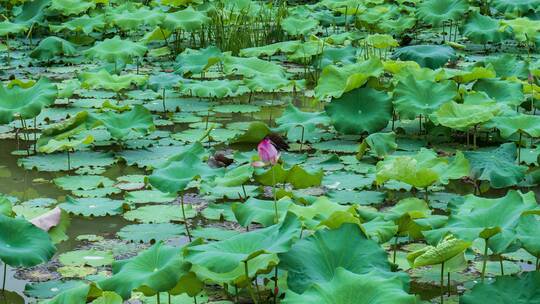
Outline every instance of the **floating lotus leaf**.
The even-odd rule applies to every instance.
[[[462,0],[428,0],[421,3],[418,8],[417,15],[423,21],[432,25],[436,27],[440,26],[443,22],[453,20],[457,20],[468,10],[468,5],[466,1]]]
[[[3,232],[0,236],[0,260],[13,267],[31,267],[47,261],[52,258],[56,250],[49,235],[44,231],[38,228],[28,221],[22,218],[11,218],[0,214],[0,227]]]
[[[187,48],[189,49],[184,50],[181,54],[177,56],[176,61],[178,64],[176,72],[181,75],[192,74],[197,74],[202,73],[209,69],[212,66],[220,62],[223,56],[222,52],[217,47],[213,46],[208,47],[203,49],[196,50]]]
[[[8,35],[21,33],[27,30],[29,28],[25,25],[16,23],[9,22],[8,20],[4,20],[6,21],[0,22],[0,36],[6,36]]]
[[[149,110],[140,105],[136,105],[129,111],[118,113],[111,111],[106,112],[98,115],[98,118],[107,129],[113,137],[119,140],[123,140],[132,132],[138,133],[140,136],[145,135],[154,130],[155,128],[152,116]]]
[[[327,113],[337,131],[346,134],[360,134],[365,132],[370,133],[379,131],[387,126],[388,122],[392,117],[392,105],[390,97],[386,93],[370,88],[360,88],[353,91],[346,93],[339,98],[335,99],[325,107]]]
[[[135,57],[142,58],[148,49],[144,45],[127,40],[122,40],[119,36],[115,36],[114,38],[101,41],[96,43],[94,46],[83,52],[85,56],[89,58],[102,60],[106,62],[118,63],[132,63]]]
[[[181,251],[177,248],[164,245],[162,242],[158,242],[147,250],[143,251],[133,258],[113,263],[114,276],[98,282],[99,287],[105,291],[113,291],[120,295],[123,299],[130,299],[132,291],[137,290],[142,292],[148,296],[154,295],[158,292],[164,292],[173,289],[182,278],[188,275],[191,265],[182,258]]]
[[[396,111],[402,118],[413,119],[418,115],[428,116],[438,109],[444,104],[456,98],[458,94],[455,82],[446,80],[438,83],[430,80],[417,80],[411,75],[399,82],[394,91],[394,102]]]
[[[103,69],[98,72],[84,72],[79,75],[82,81],[82,86],[86,88],[102,89],[111,90],[115,92],[118,92],[128,88],[133,84],[140,86],[146,83],[148,77],[144,75],[127,74],[123,75],[112,75],[108,72]]]
[[[74,56],[77,52],[75,46],[71,43],[63,39],[54,36],[50,36],[42,40],[39,44],[29,55],[30,57],[41,60],[50,60],[58,56]]]
[[[92,304],[121,304],[124,302],[123,301],[122,297],[117,294],[113,292],[104,291],[101,296],[93,301]]]
[[[58,257],[60,262],[64,265],[69,266],[82,266],[86,265],[94,267],[98,267],[112,264],[114,260],[112,252],[108,251],[100,251],[92,249],[90,250],[79,250],[67,252],[62,254]]]
[[[436,243],[440,240],[447,234],[451,233],[460,239],[467,241],[473,241],[478,238],[489,239],[488,247],[495,253],[502,253],[512,243],[517,240],[517,235],[515,231],[521,216],[539,207],[532,192],[524,194],[515,190],[511,190],[504,197],[495,199],[478,197],[473,195],[467,195],[461,204],[453,207],[445,227],[423,232],[430,243]]]
[[[334,271],[336,274],[327,281],[317,282],[308,288],[305,292],[298,294],[291,290],[287,291],[286,296],[282,303],[287,304],[313,303],[330,304],[346,304],[350,303],[365,304],[402,303],[407,304],[421,303],[414,295],[408,294],[406,290],[408,288],[399,275],[395,274],[391,275],[377,271],[372,271],[367,273],[359,274],[349,271],[345,268],[339,267]]]
[[[388,133],[374,133],[367,136],[359,146],[359,150],[357,154],[357,158],[361,159],[369,148],[377,157],[382,158],[396,150],[398,146],[396,143],[396,137],[394,132],[390,132]]]
[[[521,276],[500,276],[495,279],[495,282],[487,282],[476,284],[471,290],[460,297],[460,304],[473,304],[485,302],[487,301],[494,304],[505,304],[509,303],[522,304],[536,304],[540,303],[540,272],[538,271],[524,272]]]
[[[10,122],[19,117],[25,119],[33,118],[40,114],[43,108],[54,103],[57,93],[57,87],[46,78],[42,78],[31,87],[27,89],[22,88],[19,86],[14,86],[11,88],[7,88],[0,84],[0,123],[5,124]]]
[[[312,142],[317,135],[316,135],[319,130],[319,126],[326,126],[330,124],[330,118],[323,112],[304,112],[300,110],[291,103],[287,106],[282,115],[275,121],[278,125],[277,132],[286,132],[288,140],[295,141],[303,139],[305,141]]]
[[[526,134],[532,137],[540,137],[540,116],[524,114],[518,114],[513,116],[502,116],[494,118],[493,122],[504,138],[508,138],[515,134],[521,133]]]
[[[155,242],[164,241],[175,238],[185,235],[185,230],[182,225],[175,224],[169,223],[156,223],[154,224],[140,224],[128,225],[123,227],[117,232],[117,236],[123,240],[136,242],[149,243]]]
[[[473,90],[484,92],[490,97],[496,101],[514,107],[520,105],[524,101],[523,86],[519,83],[511,82],[503,80],[493,79],[482,79],[474,83]]]
[[[356,60],[357,49],[351,46],[352,45],[348,45],[344,47],[327,47],[323,50],[322,57],[320,64],[320,67],[323,68],[329,65],[336,65],[340,63],[344,65],[353,64]]]
[[[92,216],[96,217],[109,215],[109,216],[121,214],[124,212],[124,202],[119,200],[114,200],[107,198],[85,198],[75,199],[67,195],[66,202],[59,205],[60,208],[70,213],[85,216]]]
[[[281,261],[280,266],[288,271],[287,284],[289,289],[297,293],[304,293],[313,284],[320,284],[329,281],[333,278],[340,267],[357,274],[365,274],[375,270],[390,271],[390,265],[385,251],[375,242],[366,238],[358,225],[345,223],[335,230],[319,230],[313,235],[298,241],[289,251],[279,255]]]
[[[431,114],[430,118],[435,124],[439,124],[449,128],[458,129],[468,128],[488,121],[500,112],[500,106],[494,102],[478,104],[459,104],[453,101],[451,101],[444,104],[436,111]]]
[[[380,60],[376,58],[373,58],[366,61],[340,67],[333,65],[326,66],[322,71],[318,81],[318,84],[315,88],[315,96],[319,99],[323,99],[330,97],[339,98],[345,93],[354,89],[362,86],[372,77],[377,77],[381,75],[383,71],[383,66]]]
[[[183,220],[183,213],[179,207],[174,205],[146,205],[129,211],[124,214],[124,218],[131,221],[137,221],[143,223],[166,223],[172,221],[178,222]],[[197,215],[197,211],[190,205],[186,205],[184,209],[186,218],[192,218]]]
[[[488,16],[484,16],[477,12],[470,14],[466,23],[463,28],[463,35],[473,42],[482,44],[491,43],[496,43],[500,42],[505,39],[508,35],[508,33],[504,31],[499,31],[499,21]]]
[[[282,29],[290,35],[295,36],[306,36],[314,30],[318,26],[319,22],[315,19],[306,19],[302,17],[298,16],[289,16],[281,21],[281,25]]]
[[[81,1],[77,0],[51,0],[51,4],[47,9],[54,12],[58,12],[65,16],[76,15],[86,12],[89,8],[94,8],[96,4],[94,1],[89,1],[85,0]]]
[[[190,32],[200,30],[202,26],[206,24],[211,20],[203,11],[195,10],[190,6],[185,9],[177,11],[173,13],[167,13],[163,22],[164,27],[169,30],[173,32],[178,30],[182,30]]]
[[[209,97],[220,98],[236,96],[241,95],[248,92],[248,89],[246,87],[242,86],[242,82],[237,80],[215,80],[201,81],[185,80],[180,85],[181,89],[180,90],[183,94],[188,95],[200,97]]]
[[[455,52],[453,48],[448,46],[442,45],[415,45],[413,46],[409,46],[397,49],[394,53],[392,57],[405,61],[414,61],[418,63],[421,67],[427,67],[431,69],[435,69],[439,68],[443,66],[450,61],[454,61],[457,57]]]
[[[43,299],[52,298],[64,291],[83,286],[87,285],[80,281],[69,280],[71,281],[65,281],[65,282],[57,280],[50,281],[37,283],[26,284],[24,292],[25,294],[34,298]]]

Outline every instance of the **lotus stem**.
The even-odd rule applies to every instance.
[[[34,154],[38,153],[37,152],[37,131],[36,133],[37,127],[37,121],[36,117],[34,117],[33,126],[34,143],[33,147],[34,149]]]
[[[67,154],[67,158],[68,170],[69,171],[71,170],[70,157],[70,153],[69,149],[66,150]]]
[[[486,238],[485,241],[485,245],[483,258],[483,262],[481,276],[481,281],[484,282],[485,276],[485,272],[487,263],[488,255],[488,244],[489,238]]]
[[[8,264],[4,263],[3,275],[2,292],[4,292],[6,283],[7,273],[7,265]]]
[[[192,240],[192,237],[190,232],[189,227],[186,216],[185,212],[184,203],[184,196],[183,192],[180,193],[181,201],[181,206],[184,223],[185,227],[189,242],[193,241]]]
[[[244,263],[245,277],[246,275],[247,285],[248,291],[252,299],[255,304],[258,304],[258,302],[254,294],[251,283],[251,280],[249,276],[248,266],[248,262],[247,259]]]
[[[157,300],[157,304],[160,304],[160,292],[157,292],[156,296]]]
[[[302,129],[301,134],[300,149],[299,149],[301,153],[302,151],[304,139],[305,129],[304,125],[299,125],[301,128]]]
[[[441,304],[445,303],[444,302],[444,262],[441,263],[440,281],[440,285],[441,293],[440,297],[441,301],[440,300]]]
[[[477,146],[477,125],[475,125],[473,131],[473,149],[476,150]]]
[[[517,159],[518,165],[520,164],[521,156],[521,146],[522,136],[522,132],[519,132],[518,148],[517,155]]]
[[[9,67],[11,64],[11,57],[9,43],[9,34],[7,34],[6,37],[6,47],[7,59],[7,63]]]
[[[425,199],[426,203],[430,204],[429,203],[429,198],[428,187],[425,187]]]
[[[239,297],[238,290],[238,286],[237,284],[233,285],[235,286],[235,302],[238,303],[239,303]]]
[[[196,296],[193,297],[194,301],[194,304],[197,304],[197,300]]]
[[[162,91],[162,101],[163,109],[164,113],[167,113],[166,105],[165,103],[166,97],[165,92],[165,88],[163,88]]]
[[[396,234],[393,248],[393,264],[397,263],[396,262],[396,257],[398,242],[398,237]]]
[[[24,119],[20,116],[19,116],[22,128],[24,132],[23,131],[23,136],[26,143],[26,148],[27,156],[31,155],[30,154],[29,148],[28,145],[29,137],[28,137],[26,125]]]
[[[274,293],[273,299],[273,303],[275,304],[277,303],[278,287],[278,267],[276,264],[275,268],[274,281],[274,290],[273,295]]]
[[[273,196],[274,204],[275,218],[274,222],[277,224],[279,222],[279,218],[277,205],[276,188],[275,170],[275,166],[271,168],[272,172],[272,178]]]
[[[168,304],[171,304],[171,295],[172,294],[168,293]]]
[[[500,256],[499,254],[499,259],[500,267],[501,275],[504,275],[504,271],[503,258],[502,253]]]
[[[536,270],[540,270],[540,259],[538,256],[536,259],[535,267],[536,265]]]
[[[447,272],[447,290],[449,298],[451,294],[451,290],[450,286],[451,288],[450,279],[450,274],[451,276],[450,272]]]

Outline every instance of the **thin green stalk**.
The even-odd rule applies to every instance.
[[[396,255],[398,243],[398,237],[396,234],[393,248],[393,262],[395,265],[396,261]]]
[[[247,284],[248,291],[252,299],[255,304],[258,304],[257,298],[255,296],[252,288],[250,276],[249,278],[248,263],[248,261],[244,261],[245,266],[244,267]]]
[[[299,148],[301,154],[303,146],[304,139],[305,129],[304,125],[299,125],[301,128],[302,129],[301,134],[300,149]]]
[[[440,281],[440,285],[441,293],[440,297],[441,301],[440,300],[441,304],[445,303],[444,302],[444,262],[441,263]]]
[[[183,192],[180,193],[181,199],[181,206],[184,223],[185,227],[189,242],[193,241],[192,240],[192,237],[190,232],[189,227],[186,216],[185,212],[184,203],[184,196]]]
[[[499,260],[501,275],[504,275],[504,271],[503,258],[502,254],[500,255],[499,256]]]
[[[275,304],[277,303],[278,279],[278,267],[276,264],[275,268],[274,281],[273,303]]]
[[[5,263],[4,262],[3,278],[2,288],[2,292],[4,292],[6,283],[7,273],[7,264]]]
[[[483,258],[483,262],[481,276],[481,281],[484,282],[485,276],[485,272],[487,263],[488,255],[488,244],[489,238],[485,239],[485,245]]]
[[[277,224],[279,222],[279,218],[277,204],[276,187],[275,170],[275,166],[274,166],[271,168],[272,172],[272,179],[273,195],[274,205],[275,217],[274,222]]]
[[[159,291],[156,295],[157,299],[157,304],[160,304],[160,295]]]
[[[521,156],[521,146],[522,136],[522,132],[519,132],[518,149],[517,158],[518,164],[520,164]]]
[[[68,148],[66,151],[67,152],[67,156],[68,170],[69,171],[71,170],[70,157],[70,152]]]
[[[166,97],[165,92],[165,88],[163,88],[162,91],[162,101],[163,109],[164,113],[167,113],[166,105],[165,103]]]

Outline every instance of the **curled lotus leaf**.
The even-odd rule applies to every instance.
[[[133,42],[129,40],[123,40],[118,36],[113,37],[115,38],[105,40],[98,42],[91,48],[83,52],[84,55],[89,58],[99,59],[106,62],[121,63],[132,63],[134,57],[143,57],[147,50],[145,46],[139,43]]]
[[[65,16],[76,15],[83,13],[90,9],[95,7],[96,5],[95,1],[83,0],[51,0],[51,3],[47,10],[54,12],[58,12]]]
[[[33,118],[40,114],[43,108],[54,103],[57,95],[57,87],[46,78],[42,78],[29,88],[21,88],[19,85],[8,88],[0,84],[0,123],[4,124],[12,121],[19,117],[25,119]]]
[[[74,56],[77,52],[75,46],[70,42],[58,37],[51,36],[42,40],[39,44],[29,55],[31,57],[36,59],[45,60],[50,60],[58,56]]]
[[[441,25],[444,21],[457,20],[465,13],[468,8],[467,2],[463,0],[428,0],[421,3],[418,8],[417,15],[423,21],[437,27]]]
[[[463,252],[472,245],[472,242],[468,241],[461,240],[451,236],[444,238],[437,246],[428,246],[413,252],[407,255],[407,259],[414,267],[418,267],[431,265],[435,265],[443,263],[451,259],[457,255]]]
[[[454,61],[457,57],[455,50],[451,47],[443,45],[415,45],[411,46],[408,46],[397,49],[393,54],[393,58],[398,58],[404,61],[414,61],[418,63],[421,67],[427,67],[433,69],[439,68],[443,66],[450,61]]]
[[[508,31],[499,31],[499,21],[495,19],[488,16],[483,15],[477,12],[473,12],[468,18],[463,28],[463,35],[473,42],[476,43],[486,44],[487,43],[495,43],[500,42],[505,39],[508,35]]]
[[[82,81],[82,87],[87,88],[102,89],[111,90],[115,92],[118,92],[128,88],[132,85],[136,85],[140,86],[146,83],[148,79],[148,76],[144,75],[127,74],[121,75],[117,75],[111,74],[104,69],[103,69],[98,72],[86,72],[79,74]]]

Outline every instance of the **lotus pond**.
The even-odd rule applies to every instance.
[[[330,303],[334,304],[451,303],[540,304],[540,162],[540,52],[540,0],[350,0],[292,1],[206,0],[0,0],[0,304],[41,303],[61,304],[224,303]]]

